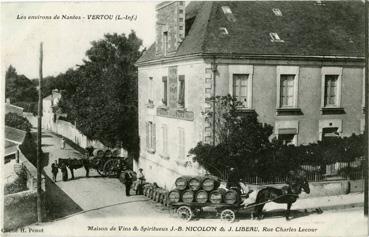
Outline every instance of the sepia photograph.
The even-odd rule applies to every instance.
[[[341,236],[368,237],[368,69],[369,61],[368,18],[369,0],[280,0],[220,1],[135,1],[0,1],[1,61],[1,116],[0,150],[4,160],[0,166],[0,222],[1,236],[212,236]]]

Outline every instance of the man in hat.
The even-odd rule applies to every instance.
[[[141,168],[139,168],[139,171],[137,177],[138,181],[137,182],[136,191],[136,195],[143,195],[143,185],[145,181],[145,177],[143,173],[143,169]]]

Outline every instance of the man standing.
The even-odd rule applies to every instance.
[[[58,166],[57,161],[56,159],[53,164],[52,162],[51,169],[53,176],[53,181],[56,182],[58,170]]]
[[[143,195],[143,185],[145,181],[145,177],[143,173],[143,169],[141,168],[140,167],[139,172],[137,176],[138,180],[136,190],[136,195]]]
[[[61,165],[62,179],[63,181],[67,181],[68,179],[68,173],[66,164],[65,164],[63,161]]]
[[[130,191],[132,183],[132,179],[131,174],[128,173],[130,172],[125,172],[124,180],[125,188],[126,196],[130,196]]]

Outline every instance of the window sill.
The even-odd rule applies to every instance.
[[[146,150],[147,152],[151,154],[155,154],[155,149],[150,149],[150,148]]]
[[[276,115],[281,116],[288,115],[286,116],[291,115],[303,115],[303,114],[300,108],[277,108],[276,113]]]
[[[345,114],[344,108],[340,107],[325,107],[321,108],[321,114],[323,115],[338,114]]]
[[[170,159],[169,155],[165,154],[160,154],[160,157],[165,160],[169,160]]]

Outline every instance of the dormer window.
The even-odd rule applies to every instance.
[[[280,39],[279,35],[277,33],[271,32],[273,33],[269,33],[270,37],[271,37],[271,41],[274,42],[284,42],[284,40]]]
[[[232,14],[232,12],[229,6],[224,6],[220,7],[222,8],[224,14]]]
[[[273,8],[272,10],[275,15],[278,16],[282,16],[282,14],[281,10],[277,8]]]

